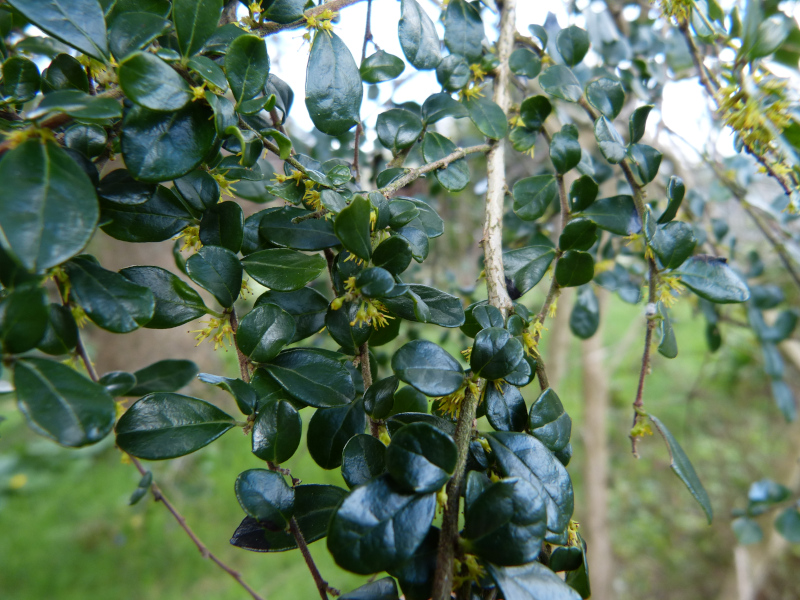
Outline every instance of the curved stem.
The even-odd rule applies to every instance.
[[[324,580],[313,559],[295,518],[292,517],[290,523],[290,530],[297,543],[303,557],[312,575],[321,598],[321,600],[328,600],[328,583]]]
[[[249,384],[251,379],[250,368],[250,361],[242,352],[239,348],[235,338],[238,327],[238,318],[235,309],[231,306],[230,313],[230,322],[233,333],[234,345],[236,348],[237,356],[242,380]]]
[[[268,36],[283,31],[301,28],[306,26],[306,19],[309,17],[317,17],[326,10],[337,11],[348,6],[358,3],[363,0],[332,0],[308,10],[304,12],[304,17],[287,24],[280,24],[269,21],[258,25],[254,30],[261,33],[265,36]]]
[[[455,471],[446,488],[447,498],[437,552],[437,564],[434,576],[432,600],[447,600],[451,598],[454,560],[458,542],[458,523],[460,508],[460,493],[465,475],[465,466],[479,400],[485,382],[478,383],[478,394],[474,393],[472,386],[468,385],[456,425],[455,440],[459,452]],[[487,160],[488,183],[482,244],[483,248],[489,303],[500,310],[504,318],[513,306],[506,289],[502,255],[502,227],[503,205],[506,187],[504,146],[502,140],[490,146],[486,144],[462,150],[450,155],[455,160],[465,155],[469,151],[488,151]],[[497,3],[501,14],[497,47],[498,65],[494,82],[494,101],[507,114],[510,107],[508,58],[513,48],[514,40],[516,10],[516,0],[505,0]],[[419,176],[421,170],[414,170],[393,184],[393,190],[382,190],[387,197]],[[432,170],[439,167],[432,163],[423,167]],[[411,174],[415,177],[404,182]]]

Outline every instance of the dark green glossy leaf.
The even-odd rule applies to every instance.
[[[0,190],[0,239],[5,249],[28,271],[40,272],[60,264],[76,254],[85,246],[95,229],[99,214],[96,196],[91,181],[69,156],[54,143],[32,139],[5,153],[0,164],[0,179],[6,182]]]
[[[524,350],[521,342],[506,330],[498,327],[490,327],[480,331],[476,336],[472,349],[470,365],[473,372],[488,380],[493,381],[501,379],[513,371],[516,366],[523,358]]]
[[[461,386],[464,379],[464,372],[458,361],[436,344],[425,340],[414,340],[404,345],[393,355],[391,366],[396,376],[402,381],[411,385],[426,395],[434,397],[447,395],[455,391]]]
[[[596,224],[588,218],[577,218],[568,222],[563,229],[559,238],[558,246],[561,251],[572,250],[588,250],[594,245],[598,238]]]
[[[338,468],[342,463],[342,456],[343,450],[348,441],[356,435],[364,432],[366,425],[366,414],[361,400],[357,400],[349,404],[318,409],[312,416],[309,425],[307,436],[307,443],[309,452],[314,461],[324,469],[331,469]]]
[[[334,234],[331,222],[325,219],[305,219],[296,224],[292,220],[309,215],[309,211],[288,206],[267,213],[260,219],[259,232],[262,239],[279,246],[284,246],[299,250],[318,250],[334,246],[340,243]]]
[[[346,484],[350,489],[368,482],[386,471],[385,457],[386,453],[386,446],[379,440],[369,435],[359,434],[351,438],[345,446],[343,451],[341,472]]]
[[[191,287],[169,271],[155,266],[128,267],[119,273],[134,283],[150,289],[155,299],[155,307],[152,319],[146,323],[145,328],[163,329],[175,327],[202,316],[207,313],[207,309],[200,295]]]
[[[589,49],[590,45],[589,37],[586,31],[576,26],[571,26],[559,31],[556,38],[556,45],[561,56],[566,64],[571,67],[577,65],[582,61]]]
[[[557,172],[563,174],[577,166],[581,159],[581,148],[578,140],[577,129],[572,125],[565,125],[561,130],[553,135],[551,141],[549,149],[551,160]]]
[[[668,358],[674,358],[678,355],[678,350],[676,338],[666,306],[660,301],[658,305],[661,316],[660,331],[661,337],[658,348],[659,353]]]
[[[770,383],[773,397],[777,406],[783,415],[787,422],[794,422],[797,418],[797,408],[795,399],[792,390],[784,380],[780,379],[773,379]]]
[[[326,267],[325,259],[318,255],[310,256],[293,250],[281,248],[277,249],[269,249],[255,252],[242,259],[242,264],[249,275],[263,285],[277,291],[291,291],[298,290],[317,277]]]
[[[494,429],[500,431],[521,431],[525,428],[527,421],[526,407],[522,395],[517,387],[503,383],[487,384],[484,398],[487,420]]]
[[[481,133],[492,139],[498,140],[503,138],[506,134],[508,130],[508,124],[506,115],[497,104],[486,98],[477,97],[472,99],[468,99],[464,101],[471,119]]]
[[[686,486],[692,495],[700,505],[705,513],[710,525],[713,519],[713,513],[709,497],[686,454],[671,433],[657,417],[650,415],[650,419],[658,430],[667,445],[670,457],[670,465],[676,474]]]
[[[531,407],[528,419],[528,426],[532,435],[538,439],[549,449],[554,452],[561,451],[570,441],[572,422],[556,393],[551,388],[545,389]]]
[[[214,246],[205,246],[186,261],[187,274],[193,281],[211,293],[221,305],[227,308],[232,307],[241,292],[242,272],[242,266],[234,253],[225,248]]]
[[[506,432],[493,432],[486,435],[496,459],[501,474],[508,477],[518,476],[528,481],[541,491],[546,492],[547,514],[547,530],[554,532],[563,531],[572,515],[574,504],[572,484],[567,471],[544,444],[534,437],[524,433]]]
[[[410,63],[418,70],[427,70],[436,68],[441,60],[440,42],[433,22],[424,9],[414,0],[401,0],[401,17],[398,23],[399,40],[404,54]]]
[[[106,330],[119,333],[132,331],[148,323],[154,315],[155,301],[153,293],[146,287],[133,283],[122,275],[102,268],[95,261],[79,257],[64,265],[64,270],[69,278],[71,289],[71,298],[80,305],[94,323]]]
[[[391,443],[386,451],[386,468],[393,479],[403,490],[420,494],[437,491],[447,482],[455,469],[457,458],[457,449],[451,437],[446,433],[427,423],[420,422],[406,425],[393,434]]]
[[[237,254],[242,247],[244,220],[242,209],[237,202],[223,202],[212,206],[204,214],[200,225],[199,236],[202,243],[207,246],[221,246]]]
[[[435,494],[402,494],[395,490],[388,477],[384,476],[354,490],[337,510],[330,525],[327,543],[328,548],[338,565],[352,572],[366,574],[382,571],[399,565],[412,556],[425,538],[433,518],[436,504]]]
[[[223,70],[217,63],[205,56],[194,56],[188,60],[187,65],[190,69],[202,78],[206,82],[218,88],[224,92],[228,90],[228,83]]]
[[[403,295],[382,299],[383,304],[389,308],[393,313],[406,320],[430,323],[449,328],[460,327],[464,322],[465,317],[461,302],[458,298],[434,288],[416,284],[409,284],[407,292]]]
[[[256,520],[263,528],[271,530],[280,530],[285,529],[293,515],[294,505],[294,489],[288,486],[282,474],[264,469],[251,469],[241,473],[237,478],[235,484],[235,491],[238,502],[246,514]]]
[[[635,182],[640,185],[645,185],[652,181],[657,175],[662,159],[662,153],[649,146],[641,144],[633,144],[628,147],[627,154]]]
[[[573,287],[583,285],[590,282],[594,275],[594,260],[590,254],[574,250],[567,250],[559,259],[556,265],[555,276],[558,285],[562,287]]]
[[[370,232],[370,222],[371,206],[368,200],[362,196],[356,196],[347,208],[343,209],[336,217],[333,228],[334,232],[347,250],[356,256],[364,260],[369,261],[372,251]]]
[[[290,343],[295,333],[295,323],[293,317],[287,312],[272,304],[265,304],[255,308],[242,318],[236,333],[236,343],[241,352],[251,360],[255,362],[266,362],[274,358],[286,344]]]
[[[28,20],[47,33],[76,49],[102,62],[108,54],[105,21],[103,11],[97,0],[73,0],[68,3],[63,0],[9,0],[9,4]]]
[[[47,94],[54,91],[68,89],[76,89],[88,93],[89,91],[89,85],[88,78],[85,71],[79,61],[74,57],[70,55],[62,53],[57,55],[43,72],[41,85],[43,93]]]
[[[550,175],[539,175],[519,180],[514,184],[512,192],[514,201],[513,209],[517,216],[526,221],[532,221],[540,218],[551,204],[557,197],[558,193],[555,176]]]
[[[159,185],[145,202],[134,204],[113,202],[101,199],[101,218],[104,223],[101,228],[105,233],[119,240],[130,242],[155,242],[169,239],[192,223],[192,216],[171,189]],[[145,190],[132,185],[131,191],[136,191],[137,196],[139,188],[144,195]],[[120,178],[120,187],[126,185],[125,178]],[[126,198],[132,200],[137,198],[133,195]]]
[[[586,553],[586,544],[580,534],[577,534],[581,552],[581,563],[578,568],[566,574],[565,581],[568,585],[579,593],[582,598],[587,599],[592,595],[589,577],[589,571]]]
[[[384,112],[377,116],[376,130],[380,143],[395,154],[400,150],[412,146],[422,133],[423,125],[419,117],[413,113],[407,110],[396,108]]]
[[[335,136],[342,135],[359,122],[359,115],[363,94],[363,87],[358,67],[344,42],[335,34],[319,30],[315,35],[310,54],[306,79],[306,105],[314,125],[323,133]]]
[[[418,262],[422,262],[427,258],[429,250],[429,239],[422,227],[421,223],[412,220],[412,224],[400,228],[396,230],[398,235],[408,243],[413,258]],[[420,224],[420,227],[415,226]]]
[[[399,228],[409,223],[419,216],[419,210],[410,199],[396,198],[389,203],[389,208],[390,218],[389,225],[394,228]]]
[[[451,54],[444,57],[436,68],[436,77],[443,89],[452,92],[460,90],[468,84],[472,74],[469,64],[465,58],[457,54]]]
[[[423,121],[426,125],[437,122],[446,117],[452,117],[458,119],[463,118],[468,116],[468,112],[463,104],[453,99],[449,94],[443,92],[434,94],[427,98],[423,104],[421,113]]]
[[[473,497],[467,497],[463,536],[470,551],[496,565],[519,565],[533,561],[539,555],[546,530],[546,506],[540,491],[524,479],[510,478],[491,483]],[[482,477],[473,470],[469,475],[468,486],[475,478]]]
[[[0,299],[0,346],[5,354],[20,354],[34,348],[42,341],[49,326],[49,315],[52,311],[48,309],[47,297],[45,289],[31,283],[13,289]]]
[[[355,324],[360,306],[359,300],[352,302],[345,302],[340,308],[336,309],[329,307],[325,320],[327,330],[331,337],[341,346],[342,350],[352,355],[358,354],[360,346],[367,342],[371,334],[372,327],[364,323]]]
[[[507,277],[511,278],[518,291],[523,295],[540,282],[555,257],[555,249],[547,239],[540,244],[503,252],[504,269]]]
[[[34,98],[39,90],[41,79],[38,67],[32,60],[19,56],[12,56],[3,62],[2,69],[3,80],[2,85],[3,96],[15,103],[24,103]]]
[[[652,109],[654,108],[653,105],[645,105],[639,107],[632,112],[629,121],[629,135],[631,144],[637,143],[643,136],[645,132],[647,119]]]
[[[115,119],[122,116],[122,107],[117,99],[93,96],[78,90],[61,90],[52,92],[43,97],[36,107],[27,113],[27,117],[33,119],[41,119],[47,115],[61,113],[86,121],[110,119]]]
[[[509,60],[509,68],[514,74],[531,78],[538,76],[541,70],[542,61],[534,52],[526,48],[518,48],[511,53]]]
[[[392,416],[405,413],[428,413],[429,403],[428,398],[423,394],[411,386],[405,386],[394,393],[391,410],[389,414]],[[396,429],[390,429],[390,433],[396,432]],[[438,422],[432,424],[439,426]],[[398,427],[406,423],[402,422]],[[449,429],[447,433],[452,433]]]
[[[434,176],[443,188],[451,192],[457,192],[463,190],[469,183],[469,169],[465,159],[461,158],[453,162],[445,168],[434,171]],[[423,157],[427,163],[434,162],[452,153],[456,150],[455,144],[447,138],[437,133],[427,132],[424,137],[422,148]]]
[[[238,37],[231,43],[225,56],[225,71],[231,90],[238,105],[253,98],[262,91],[269,73],[270,63],[265,42],[262,38],[254,35],[244,35]]]
[[[725,258],[702,255],[696,255],[687,260],[676,274],[680,275],[681,281],[700,297],[715,303],[738,303],[748,301],[750,293],[746,283],[727,263]]]
[[[198,53],[216,30],[220,17],[223,5],[222,0],[173,0],[172,16],[177,36],[178,46],[183,56],[190,57]]]
[[[539,83],[542,88],[548,95],[565,100],[569,102],[577,102],[583,94],[582,88],[576,77],[568,67],[561,65],[554,65],[545,70],[539,77]]]
[[[90,125],[76,124],[68,128],[64,135],[64,142],[67,147],[77,151],[89,158],[93,158],[98,156],[106,149],[108,138],[104,129],[97,125]]]
[[[335,510],[347,494],[346,490],[330,485],[313,485],[299,485],[294,488],[294,507],[293,514],[305,541],[309,544],[322,538],[327,534],[328,525]],[[281,552],[297,548],[296,542],[292,534],[286,531],[270,531],[261,526],[251,517],[246,517],[237,529],[231,540],[231,545],[258,552]]]
[[[126,169],[116,169],[103,177],[97,189],[97,193],[100,198],[114,205],[136,205],[146,203],[157,190],[157,185],[136,181]]]
[[[399,600],[397,585],[391,577],[386,577],[375,581],[369,582],[358,588],[339,597],[342,600]]]
[[[595,122],[594,129],[595,137],[599,148],[602,154],[610,164],[617,164],[626,158],[626,146],[624,140],[609,119],[604,116],[600,116]]]
[[[526,98],[520,105],[520,115],[526,127],[533,130],[537,130],[541,129],[545,121],[552,111],[552,106],[549,100],[544,96],[539,95]]]
[[[69,353],[77,345],[78,329],[74,318],[69,307],[51,303],[49,307],[46,326],[44,334],[35,346],[43,352],[53,355],[60,355]],[[26,329],[31,328],[36,321],[26,318],[24,322]],[[3,324],[0,329],[7,333],[8,328]],[[12,296],[23,289],[17,288]],[[9,334],[5,333],[3,337],[7,338]],[[5,316],[0,321],[5,321]]]
[[[597,196],[599,188],[598,184],[589,175],[583,175],[573,182],[570,188],[569,196],[570,207],[572,211],[577,212],[587,209],[595,200]]]
[[[363,81],[373,84],[391,80],[396,78],[403,73],[405,66],[404,62],[399,58],[382,50],[378,51],[366,58],[362,63],[359,70]]]
[[[162,60],[153,54],[145,52],[136,52],[121,62],[118,70],[119,84],[128,99],[153,111],[176,111],[186,105],[192,98],[192,93],[189,85],[175,70]]]
[[[536,140],[540,132],[523,127],[517,126],[512,129],[509,134],[509,141],[512,143],[512,147],[518,152],[527,152],[535,147]]]
[[[164,112],[152,111],[142,107],[133,108],[126,113],[122,129],[122,151],[126,166],[134,177],[143,181],[154,182],[173,180],[185,175],[199,165],[209,152],[215,137],[215,129],[210,110],[201,103],[191,103],[177,112]]]
[[[174,392],[189,384],[198,373],[198,367],[194,362],[187,360],[166,359],[156,362],[135,372],[136,386],[130,389],[125,395],[130,396],[141,396],[155,392]]]
[[[293,397],[308,405],[316,407],[328,407],[350,404],[355,395],[355,388],[350,373],[341,361],[333,359],[329,355],[313,349],[298,348],[284,351],[269,363],[262,365],[275,381]]]
[[[671,176],[667,188],[667,195],[669,202],[667,207],[659,218],[657,223],[662,224],[671,221],[675,218],[685,195],[685,186],[683,180],[679,177],[675,176]]]
[[[607,77],[603,77],[589,83],[586,88],[586,95],[588,102],[598,110],[603,115],[609,119],[612,120],[618,116],[624,104],[625,98],[624,88],[619,80],[613,79]]]
[[[570,571],[580,568],[583,561],[581,549],[575,546],[570,547],[559,547],[555,549],[551,555],[549,565],[552,570],[557,572]]]
[[[157,38],[167,31],[171,25],[169,21],[156,14],[145,12],[128,12],[120,15],[110,24],[108,35],[109,47],[111,52],[118,60],[126,57],[131,54],[148,46]]]
[[[503,593],[503,597],[507,600],[580,600],[581,596],[552,571],[539,562],[532,562],[523,566],[509,567],[500,567],[488,564],[489,573]]]
[[[388,417],[393,408],[394,400],[394,396],[400,381],[395,376],[391,376],[374,383],[364,392],[364,404],[366,413],[375,419],[383,419]],[[427,408],[427,399],[425,402]]]
[[[49,437],[64,446],[79,447],[96,443],[105,437],[112,429],[115,418],[115,409],[113,399],[105,389],[62,363],[40,358],[23,358],[14,363],[14,385],[19,406],[31,426],[36,432]]]
[[[237,406],[243,414],[250,415],[255,411],[259,399],[258,395],[253,386],[240,379],[231,378],[205,373],[200,373],[197,378],[203,382],[217,387],[231,394],[236,402]]]
[[[260,407],[253,425],[252,436],[252,451],[254,455],[263,460],[279,464],[286,461],[293,456],[300,444],[302,431],[302,421],[298,411],[286,400],[275,400]]]
[[[599,228],[606,230],[617,235],[626,236],[640,231],[642,226],[641,221],[636,210],[632,197],[628,195],[619,195],[597,200],[582,212],[582,216],[588,217],[597,224]]]
[[[406,600],[428,600],[432,595],[432,588],[437,559],[437,553],[440,530],[431,526],[422,543],[408,560],[389,570],[390,574],[397,579]]]
[[[594,335],[599,327],[600,319],[599,304],[595,293],[590,285],[586,285],[579,288],[576,298],[575,304],[570,315],[570,328],[574,335],[582,339],[588,339]]]
[[[255,302],[255,307],[267,304],[275,304],[294,317],[296,327],[294,335],[290,343],[296,342],[306,338],[323,328],[329,301],[321,294],[312,288],[305,287],[292,292],[282,292],[268,291],[261,295]]]
[[[479,10],[464,0],[452,0],[448,4],[444,15],[445,33],[445,45],[451,53],[463,56],[471,62],[475,62],[481,57],[482,51],[481,43],[484,37],[484,29]]]
[[[369,298],[377,298],[390,295],[395,286],[395,282],[393,277],[387,270],[377,267],[368,267],[360,272],[356,279],[356,287],[359,289],[361,294]]]
[[[152,460],[161,460],[185,455],[195,451],[209,444],[234,426],[235,422],[230,416],[214,406],[202,400],[172,393],[152,393],[135,402],[116,423],[116,442],[120,449],[134,457]]]
[[[697,243],[693,229],[689,224],[678,221],[672,221],[658,227],[651,243],[652,248],[664,268],[671,269],[678,268],[693,253]]]

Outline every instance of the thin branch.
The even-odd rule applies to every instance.
[[[688,23],[683,22],[679,25],[679,29],[683,35],[687,43],[702,86],[704,87],[717,106],[716,113],[719,118],[723,117],[719,109],[719,103],[716,93],[720,86],[718,83],[705,68],[699,50],[694,42],[688,27]],[[775,180],[782,188],[786,195],[791,195],[793,182],[775,171],[768,158],[760,153],[751,145],[746,143],[742,140],[744,148],[765,170],[769,176]]]
[[[258,25],[253,29],[264,36],[268,36],[283,31],[302,28],[306,26],[307,17],[317,17],[326,10],[330,10],[334,12],[338,11],[348,6],[358,3],[363,0],[332,0],[328,2],[308,10],[304,12],[304,17],[287,24],[280,24],[269,21]]]
[[[493,145],[487,143],[464,148],[458,148],[452,153],[440,159],[417,168],[412,168],[404,175],[378,191],[382,193],[388,198],[404,187],[408,185],[420,177],[425,174],[445,167],[459,159],[463,158],[470,154],[477,153],[487,153]]]
[[[367,0],[367,10],[365,22],[365,31],[363,40],[361,61],[362,65],[366,58],[366,54],[368,42],[372,41],[373,36],[371,30],[371,12],[372,0]]]
[[[230,322],[237,354],[242,380],[249,383],[251,379],[250,368],[250,361],[242,352],[235,341],[236,333],[238,329],[238,318],[235,309],[231,306],[230,313]]]
[[[328,592],[329,588],[328,584],[323,578],[316,565],[310,552],[295,518],[293,516],[290,521],[290,530],[297,543],[305,561],[311,573],[322,600],[328,600]],[[338,595],[338,590],[335,594]]]
[[[450,600],[452,591],[454,560],[458,542],[458,525],[461,489],[465,474],[466,461],[478,404],[485,382],[481,381],[476,385],[468,384],[456,426],[455,439],[458,451],[458,459],[454,473],[446,488],[447,498],[437,552],[437,562],[434,576],[432,600]],[[513,306],[507,292],[502,257],[502,226],[503,206],[506,188],[504,143],[500,140],[497,144],[473,147],[472,151],[488,151],[487,160],[488,183],[482,244],[483,248],[489,303],[499,309],[504,318]],[[513,48],[516,12],[516,0],[505,0],[497,3],[500,14],[499,37],[496,45],[499,64],[496,71],[493,100],[507,115],[510,107],[508,58]],[[382,190],[387,197],[420,175],[418,168],[395,182],[393,190]],[[465,155],[470,148],[449,155],[455,160]],[[439,167],[435,162],[423,167],[432,170]],[[411,174],[415,177],[404,182]]]
[[[209,559],[234,579],[241,587],[247,591],[254,600],[265,600],[244,581],[240,573],[229,566],[210,551],[206,545],[202,542],[187,523],[184,517],[164,494],[156,483],[152,482],[150,486],[150,490],[156,502],[161,502],[172,515],[180,526],[195,545],[203,557]],[[78,337],[78,351],[86,369],[93,381],[98,382],[97,374],[87,354],[79,332]],[[133,456],[127,455],[142,476],[148,473],[139,460]]]
[[[207,547],[192,530],[181,513],[176,508],[163,493],[158,485],[154,481],[149,488],[155,501],[163,504],[172,515],[176,521],[195,545],[203,557],[209,559],[213,562],[220,568],[231,576],[241,587],[247,591],[254,600],[265,600],[244,581],[240,573],[229,566],[210,551]],[[132,462],[143,477],[147,472],[137,458],[130,456]]]
[[[560,287],[556,280],[555,274],[555,270],[562,254],[561,250],[557,249],[555,258],[553,262],[553,275],[550,287],[542,307],[535,320],[543,325],[549,313],[551,306],[560,293]],[[561,233],[568,222],[570,217],[566,188],[563,176],[562,174],[557,174],[556,179],[559,193],[560,209],[560,228],[556,232],[556,239],[559,239]],[[538,342],[542,332],[537,332],[534,336],[534,341]]]
[[[361,186],[360,161],[360,140],[363,129],[360,121],[356,126],[354,138],[353,165],[355,173],[355,178],[357,185]]]
[[[372,377],[368,342],[364,342],[359,349],[359,364],[364,384],[364,391],[366,392],[373,383]],[[380,422],[375,420],[371,416],[369,417],[370,431],[371,435],[377,439],[380,439]]]

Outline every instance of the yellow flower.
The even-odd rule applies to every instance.
[[[472,73],[472,78],[476,81],[482,81],[487,73],[483,69],[480,64],[473,64],[469,66]]]
[[[180,252],[191,250],[198,251],[203,245],[199,237],[199,226],[186,226],[177,237],[178,240],[183,239],[183,244],[180,249]]]
[[[215,352],[221,345],[224,349],[225,345],[233,346],[233,330],[230,324],[229,315],[225,314],[222,319],[213,317],[207,320],[200,322],[208,325],[204,328],[196,330],[191,330],[190,333],[195,333],[199,334],[194,338],[199,342],[195,345],[198,346],[204,341],[209,338],[213,339]]]
[[[192,96],[192,101],[201,100],[205,99],[205,90],[206,84],[204,83],[199,86],[191,86]]]

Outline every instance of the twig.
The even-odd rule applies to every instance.
[[[365,31],[363,40],[361,61],[362,65],[366,57],[366,53],[368,42],[373,40],[371,29],[371,10],[372,0],[367,0],[367,11],[366,16]]]
[[[348,6],[358,3],[363,0],[333,0],[315,7],[304,12],[304,17],[287,24],[280,24],[269,21],[262,24],[258,24],[253,30],[261,33],[265,36],[272,35],[281,31],[296,29],[305,27],[306,23],[308,17],[316,17],[326,10],[330,10],[334,12],[338,11]]]
[[[322,600],[328,600],[328,592],[329,588],[328,584],[323,578],[316,565],[310,552],[295,518],[293,516],[290,521],[290,530],[298,546],[311,573]],[[338,590],[335,594],[338,595]]]
[[[230,320],[231,328],[233,333],[234,345],[236,349],[242,380],[249,384],[251,379],[250,368],[250,360],[243,354],[235,340],[238,327],[238,320],[235,308],[231,307],[230,312]]]
[[[704,87],[717,106],[716,112],[718,117],[722,118],[716,93],[720,86],[711,76],[707,71],[701,59],[699,50],[694,42],[688,27],[688,23],[684,21],[679,24],[679,29],[683,35],[687,43],[702,86]],[[776,172],[773,167],[765,156],[757,152],[755,148],[742,140],[745,150],[749,154],[758,162],[763,166],[769,176],[775,180],[782,188],[787,196],[792,194],[792,183],[783,176]]]
[[[263,598],[244,581],[240,573],[229,566],[210,551],[206,545],[202,542],[187,523],[184,517],[164,494],[156,483],[152,482],[150,486],[150,490],[156,502],[161,502],[173,516],[179,525],[193,542],[204,558],[208,558],[229,575],[244,589],[249,593],[254,600],[263,600]],[[77,346],[80,358],[93,381],[98,382],[97,374],[87,354],[79,333]],[[139,460],[131,455],[127,455],[143,477],[147,472]]]
[[[460,493],[465,474],[465,466],[478,404],[485,381],[479,381],[477,395],[473,391],[472,385],[468,385],[456,425],[455,440],[458,451],[456,469],[446,488],[447,498],[437,552],[437,562],[434,576],[432,600],[450,600],[453,583],[453,568],[458,536]],[[501,141],[491,146],[487,144],[451,154],[454,160],[466,154],[468,150],[477,151],[488,151],[487,160],[488,183],[482,244],[483,248],[489,303],[499,309],[504,318],[513,305],[507,293],[502,258],[502,227],[503,205],[506,187],[504,145]],[[498,41],[496,45],[499,64],[494,84],[493,101],[507,114],[510,107],[508,58],[513,48],[516,12],[516,0],[505,0],[497,5],[501,12]],[[394,184],[393,190],[383,189],[383,193],[387,196],[419,176],[419,169],[411,172]],[[439,161],[422,167],[433,171]],[[415,175],[412,180],[402,182],[411,175]]]
[[[353,166],[355,173],[355,178],[357,185],[361,186],[360,161],[360,140],[363,129],[360,121],[356,126],[354,137]]]
[[[364,384],[364,391],[366,392],[373,383],[372,377],[368,342],[364,342],[359,349],[359,364]],[[371,435],[377,439],[380,439],[380,422],[375,420],[370,415],[369,419],[370,431]]]
[[[474,153],[487,153],[493,145],[487,143],[464,148],[459,148],[450,154],[440,159],[417,168],[410,169],[409,172],[378,191],[382,193],[388,198],[423,175],[447,166],[453,162]]]

